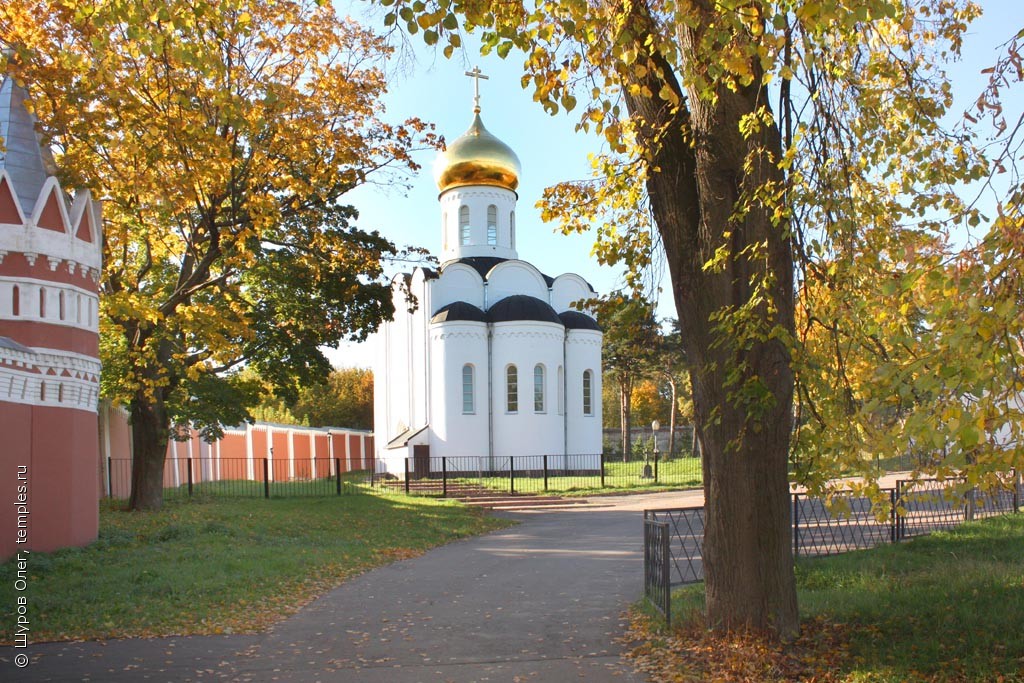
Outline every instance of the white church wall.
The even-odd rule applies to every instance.
[[[557,412],[557,367],[563,363],[564,328],[558,324],[535,321],[515,321],[494,324],[492,346],[492,382],[494,421],[494,454],[496,458],[531,455],[556,455],[564,453],[565,438],[563,416]],[[534,368],[541,363],[545,369],[545,403],[543,412],[536,411],[534,404]],[[507,367],[516,365],[518,378],[518,406],[514,413],[507,409]],[[507,464],[496,461],[497,468],[507,469]]]
[[[412,426],[411,393],[411,316],[408,312],[404,291],[396,284],[393,290],[395,309],[394,320],[386,325],[387,329],[385,354],[387,367],[386,388],[387,399],[384,431],[377,434],[383,443],[382,447]]]
[[[466,257],[487,256],[513,259],[517,257],[514,246],[512,218],[517,198],[514,192],[496,187],[475,186],[457,188],[447,191],[439,198],[442,214],[442,261]],[[459,214],[461,206],[468,206],[470,232],[468,244],[462,244]],[[488,206],[495,206],[497,222],[496,244],[488,244]]]
[[[568,273],[559,276],[555,279],[551,287],[551,306],[559,313],[572,310],[580,310],[571,305],[576,301],[588,299],[595,296],[583,278],[575,274]],[[581,309],[589,312],[589,309]]]
[[[568,330],[566,345],[566,412],[568,440],[568,453],[573,454],[598,454],[602,452],[602,408],[601,353],[602,333],[591,330],[574,330]],[[584,371],[591,371],[591,414],[585,414],[583,397]]]
[[[430,327],[431,383],[430,402],[431,424],[429,445],[431,457],[463,458],[469,456],[486,456],[488,452],[488,380],[487,324],[482,322],[459,321],[436,324]],[[463,368],[468,365],[473,369],[472,406],[463,406]],[[454,471],[465,468],[456,461],[447,466]]]
[[[488,309],[506,297],[523,294],[537,298],[545,302],[549,302],[549,289],[541,273],[532,265],[523,261],[509,261],[497,264],[487,275],[486,305]]]
[[[428,381],[427,377],[429,357],[427,329],[432,312],[431,289],[426,282],[424,269],[418,267],[412,275],[411,290],[416,299],[416,307],[409,320],[411,341],[410,352],[410,379],[409,384],[411,395],[409,427],[418,428],[427,425],[429,421],[428,400]]]
[[[374,457],[378,459],[382,457],[387,444],[388,404],[390,396],[388,358],[389,338],[392,332],[390,323],[384,323],[380,329],[378,340],[374,350],[373,370],[374,386],[374,416],[373,427],[375,436],[374,443]]]
[[[484,309],[484,282],[478,272],[470,266],[458,263],[447,264],[438,279],[429,282],[432,313],[449,304],[458,301],[463,301]]]

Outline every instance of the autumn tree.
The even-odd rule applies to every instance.
[[[613,292],[597,301],[595,305],[596,312],[604,330],[602,353],[602,363],[606,377],[611,377],[618,392],[619,424],[621,432],[622,458],[624,462],[629,460],[632,448],[631,439],[633,394],[635,383],[643,377],[657,338],[657,329],[651,304],[641,298],[627,297],[620,292]]]
[[[161,506],[163,465],[171,423],[192,422],[209,434],[247,418],[258,389],[228,371],[247,362],[285,398],[294,398],[298,382],[326,374],[330,366],[317,347],[347,338],[362,339],[393,312],[388,284],[381,276],[381,260],[396,254],[395,246],[378,234],[355,227],[356,211],[341,200],[348,191],[392,169],[414,168],[408,152],[429,137],[416,119],[394,127],[379,120],[385,81],[379,65],[389,51],[379,38],[315,0],[90,0],[26,0],[0,8],[0,39],[17,50],[13,73],[30,86],[33,104],[48,137],[61,151],[60,165],[73,187],[88,187],[105,199],[105,262],[102,283],[103,393],[129,407],[133,441],[132,510]]]
[[[316,427],[341,427],[368,430],[373,429],[373,372],[365,368],[348,368],[334,369],[325,377],[321,376],[312,378],[298,389],[293,399],[287,400],[277,394],[272,383],[263,380],[253,367],[247,367],[239,373],[238,379],[256,383],[260,388],[260,400],[251,412],[256,420]]]
[[[302,388],[297,401],[290,408],[297,418],[306,420],[311,426],[333,426],[369,430],[373,430],[373,372],[365,368],[342,368],[332,370],[325,381],[314,383]]]
[[[603,135],[610,152],[596,158],[593,182],[562,184],[546,193],[545,215],[576,231],[598,224],[597,257],[642,268],[651,226],[664,244],[693,390],[695,421],[703,449],[706,515],[703,555],[706,580],[706,617],[711,627],[757,628],[789,638],[798,627],[791,547],[787,463],[792,438],[794,375],[841,362],[833,347],[825,357],[809,358],[797,333],[797,287],[818,278],[843,292],[845,304],[855,305],[849,285],[877,268],[897,274],[902,255],[912,255],[958,220],[979,221],[978,211],[957,197],[957,183],[985,175],[985,164],[968,138],[949,134],[939,125],[950,104],[950,85],[941,70],[943,60],[957,54],[963,32],[978,7],[962,0],[826,0],[819,2],[763,0],[602,0],[595,2],[495,3],[467,0],[444,3],[380,0],[389,10],[386,23],[401,21],[429,43],[446,41],[449,54],[461,30],[481,30],[485,52],[525,54],[523,83],[550,113],[583,105],[579,126]],[[845,306],[829,302],[825,318],[810,310],[805,320],[817,333],[836,328]],[[834,393],[818,396],[823,403],[844,397]],[[872,336],[855,333],[858,346]]]
[[[682,338],[678,320],[668,320],[669,330],[659,330],[656,347],[649,363],[649,371],[653,377],[668,387],[669,399],[668,403],[669,433],[666,455],[671,456],[676,451],[675,434],[682,389],[688,388],[686,355],[682,345]],[[697,449],[693,448],[692,453],[698,453]]]

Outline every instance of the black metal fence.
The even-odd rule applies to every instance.
[[[702,466],[699,458],[680,457],[668,459],[659,458],[623,460],[619,457],[609,457],[602,454],[562,455],[415,457],[406,459],[403,464],[404,471],[385,485],[413,494],[436,495],[442,496],[462,495],[471,490],[482,490],[503,493],[552,493],[607,488],[626,488],[656,485],[663,486],[694,487],[702,484]]]
[[[222,497],[284,497],[345,495],[367,491],[374,483],[373,470],[347,470],[345,458],[326,458],[295,460],[273,460],[265,458],[184,458],[165,461],[163,475],[165,498],[171,499],[203,496]],[[116,499],[128,499],[131,489],[132,459],[107,459],[104,486],[105,497]]]
[[[621,488],[652,486],[695,487],[702,483],[701,461],[696,458],[648,459],[638,458],[623,462],[621,457],[612,459],[600,454],[577,455],[414,457],[388,461],[366,458],[366,469],[349,469],[352,463],[342,458],[188,458],[166,459],[163,469],[164,493],[166,498],[206,496],[257,497],[315,496],[343,495],[374,490],[443,497],[471,495],[490,492],[500,494],[553,493],[614,487]],[[130,458],[110,458],[105,465],[104,493],[108,498],[127,499],[131,491],[132,462]]]
[[[794,555],[808,557],[829,555],[870,548],[958,526],[966,521],[1017,512],[1024,496],[1024,482],[1018,474],[1011,474],[1000,487],[988,490],[966,488],[957,480],[899,480],[894,488],[881,490],[889,499],[888,509],[876,507],[870,498],[849,493],[837,493],[826,500],[801,494],[793,494],[792,533]],[[703,506],[644,511],[645,566],[644,571],[645,597],[669,620],[669,604],[664,592],[674,586],[703,581],[702,547],[705,521]],[[654,529],[663,529],[668,533],[667,552],[663,551],[660,539]],[[661,567],[648,567],[647,562],[661,562]]]

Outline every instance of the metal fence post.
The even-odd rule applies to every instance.
[[[342,488],[341,479],[340,462],[340,458],[335,458],[335,468],[336,490],[337,495],[341,496]]]
[[[798,557],[800,544],[799,535],[799,493],[793,493],[793,548],[794,558]]]
[[[671,594],[670,571],[670,535],[667,523],[662,529],[661,539],[662,543],[662,584],[664,587],[664,611],[666,626],[671,626]]]
[[[443,497],[447,498],[447,467],[446,465],[447,457],[443,455],[442,460],[442,489]]]
[[[897,507],[900,497],[898,491],[901,483],[897,480],[896,487],[890,492],[891,508],[890,522],[891,530],[891,542],[896,543],[899,539],[899,528],[898,530],[899,519]]]
[[[262,458],[263,464],[264,486],[264,494],[265,498],[270,499],[270,490],[269,467],[269,462],[267,458]]]
[[[187,485],[188,495],[190,499],[193,495],[193,480],[192,461],[192,457],[188,457],[186,460],[187,470]]]
[[[1019,512],[1020,500],[1019,502],[1020,480],[1020,473],[1014,470],[1013,479],[1013,512],[1015,513]]]
[[[600,455],[600,484],[601,488],[605,488],[605,455],[603,450]]]
[[[543,457],[543,488],[546,493],[548,490],[548,455],[544,454]]]
[[[112,482],[112,460],[108,455],[107,462],[107,495],[112,498],[112,491],[113,487]]]
[[[509,466],[510,474],[510,493],[515,493],[515,481],[514,460],[514,456],[510,456],[509,459],[510,468]]]
[[[409,460],[408,455],[404,460],[404,490],[407,495],[410,491],[409,470]]]
[[[657,455],[654,459],[654,483],[658,483],[658,460]]]

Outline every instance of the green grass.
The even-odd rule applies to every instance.
[[[1010,515],[967,524],[959,528],[899,544],[826,558],[802,559],[797,564],[798,595],[802,617],[843,624],[849,638],[850,650],[837,674],[837,681],[891,683],[907,681],[1024,681],[1024,515]],[[673,621],[677,624],[700,614],[703,598],[703,585],[677,590],[673,596]]]
[[[400,496],[354,495],[308,499],[199,499],[191,501],[169,501],[161,511],[153,513],[118,512],[108,500],[101,507],[99,540],[86,547],[30,555],[28,596],[33,641],[234,632],[251,632],[265,627],[355,574],[466,536],[504,527],[510,523],[451,502]],[[12,560],[0,566],[0,605],[14,605],[15,566]],[[12,642],[13,619],[0,624],[0,641]]]
[[[528,476],[526,472],[516,472],[515,477],[515,491],[519,493],[553,493],[561,495],[590,495],[623,492],[647,492],[699,487],[703,484],[700,459],[679,458],[659,463],[657,481],[650,477],[643,477],[644,461],[624,462],[605,459],[605,486],[601,486],[600,474],[583,474],[571,476],[548,476],[546,490],[543,475],[535,470]],[[510,491],[510,476],[500,476],[451,480],[469,484],[475,484],[498,491]]]

